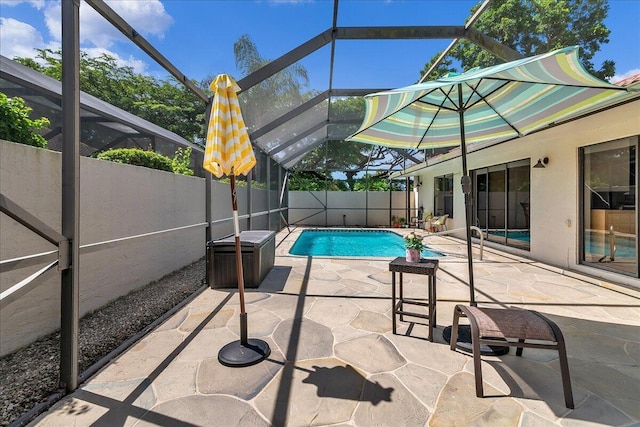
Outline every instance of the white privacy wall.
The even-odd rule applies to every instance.
[[[205,223],[205,179],[82,157],[80,161],[80,246],[173,228]],[[205,226],[201,226],[112,244],[100,250],[94,251],[81,250],[80,267],[80,310],[82,316],[118,297],[158,279],[203,257],[205,253]],[[0,192],[57,231],[61,233],[61,153],[0,140]],[[6,354],[58,329],[60,320],[60,277],[57,271],[25,296],[3,308],[0,314],[0,355]],[[0,259],[5,260],[55,250],[55,247],[2,213],[0,217]],[[0,276],[0,290],[4,291],[45,265],[41,264],[4,273]],[[213,203],[217,210],[230,203]]]
[[[370,227],[389,226],[389,211],[390,203],[393,208],[393,214],[402,217],[406,217],[406,193],[402,191],[395,191],[391,193],[391,201],[389,192],[367,192],[333,191],[290,191],[288,195],[289,199],[289,224],[320,226],[365,226]],[[413,196],[410,202],[413,208]]]

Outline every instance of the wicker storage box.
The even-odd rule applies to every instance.
[[[245,288],[258,288],[261,283],[274,265],[275,257],[275,232],[266,230],[253,230],[240,232],[241,251],[243,266],[243,272]],[[208,285],[213,289],[226,288],[237,288],[236,260],[235,255],[235,242],[234,235],[223,239],[207,242],[207,272],[206,276]]]

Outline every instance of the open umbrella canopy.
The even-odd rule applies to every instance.
[[[237,93],[240,89],[236,82],[229,76],[225,74],[220,74],[213,81],[210,86],[214,93],[211,117],[209,121],[203,167],[219,178],[224,175],[239,174],[246,175],[257,164],[243,118],[238,100]]]
[[[579,61],[577,45],[555,51],[486,68],[468,70],[464,73],[393,90],[366,95],[366,114],[360,129],[346,140],[394,147],[418,149],[458,146],[463,138],[469,144],[496,143],[524,135],[583,113],[628,95],[626,89],[603,81],[589,74]],[[460,111],[464,113],[464,135],[461,135]]]

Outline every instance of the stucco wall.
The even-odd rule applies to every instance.
[[[526,256],[562,268],[580,270],[607,279],[638,286],[638,279],[579,265],[577,252],[578,238],[579,193],[578,180],[579,167],[578,162],[579,147],[591,145],[640,135],[640,100],[594,115],[473,153],[468,155],[468,166],[469,170],[530,158],[532,167],[539,158],[549,157],[549,164],[543,169],[531,169],[530,203],[531,233],[531,247]],[[460,158],[456,158],[429,167],[417,172],[423,184],[419,190],[419,202],[427,210],[433,210],[433,183],[434,177],[454,172],[454,218],[448,223],[450,228],[464,227],[464,198],[461,191],[460,180],[462,168]]]
[[[367,226],[371,227],[384,226],[389,226],[389,216],[390,196],[389,192],[369,192],[367,196],[366,192],[355,192],[333,191],[326,192],[326,200],[324,191],[289,191],[289,223],[294,224],[317,226]],[[392,214],[401,217],[406,217],[406,193],[401,191],[394,191],[391,195]],[[327,208],[325,221],[325,203]],[[411,202],[413,208],[413,196]]]
[[[205,222],[204,179],[83,157],[80,161],[80,246],[84,245]],[[205,227],[200,226],[181,231],[177,231],[115,244],[98,251],[81,251],[80,266],[80,315],[90,312],[112,300],[201,258],[205,252]],[[0,141],[0,192],[61,233],[61,153],[4,141]],[[0,354],[6,354],[30,342],[59,328],[60,316],[60,274],[56,272],[25,296],[3,308],[0,314]],[[57,249],[4,214],[0,218],[0,259],[5,260]],[[40,268],[41,265],[5,272],[0,278],[0,289],[4,291]],[[222,200],[212,202],[215,210],[228,209],[225,216],[230,216],[230,203]],[[228,185],[215,183],[226,196],[225,200],[230,199]]]

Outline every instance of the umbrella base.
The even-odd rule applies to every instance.
[[[258,339],[248,339],[244,346],[240,340],[234,341],[224,346],[218,353],[218,360],[223,365],[231,367],[244,367],[253,365],[260,362],[269,356],[271,351],[269,346],[265,341]]]
[[[470,325],[458,325],[458,335],[456,345],[456,349],[472,354],[473,352],[471,338]],[[509,346],[501,346],[481,344],[480,347],[480,351],[481,355],[499,356],[509,353]],[[452,326],[446,326],[443,331],[443,337],[446,342],[450,344]]]

